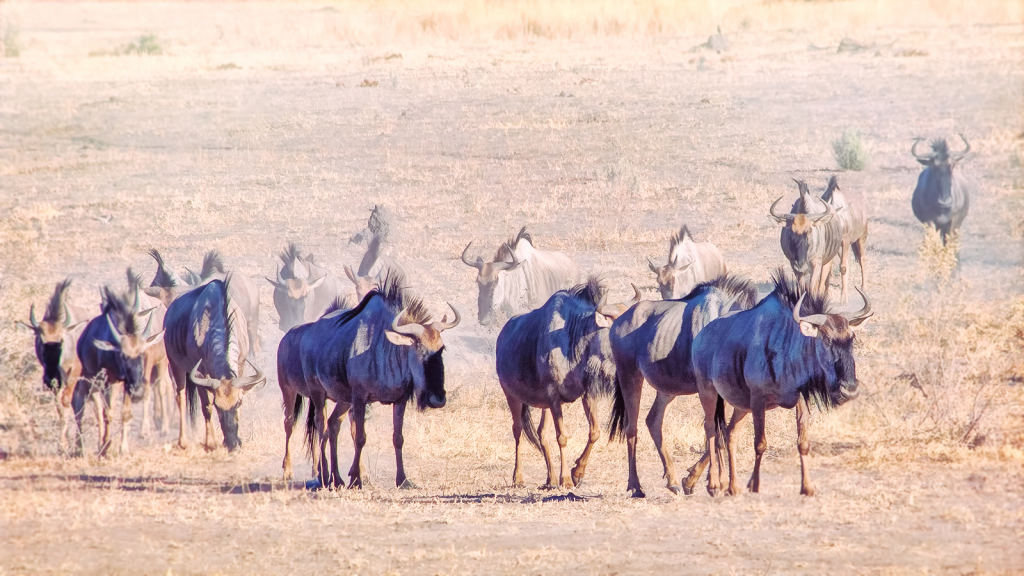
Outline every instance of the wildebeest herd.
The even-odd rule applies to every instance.
[[[871,314],[864,267],[869,217],[862,194],[842,189],[833,175],[820,195],[797,179],[798,199],[783,213],[777,199],[767,211],[781,226],[780,245],[794,276],[779,267],[765,296],[749,280],[728,272],[724,255],[711,242],[697,242],[686,225],[671,237],[665,265],[648,261],[663,299],[645,302],[635,285],[631,301],[609,303],[607,282],[583,272],[568,255],[538,249],[525,226],[488,259],[471,255],[472,241],[461,254],[462,262],[477,270],[478,322],[489,327],[505,321],[496,340],[496,371],[511,412],[515,452],[512,485],[522,486],[522,436],[542,452],[548,467],[545,488],[575,488],[584,478],[589,454],[601,435],[594,399],[603,394],[613,396],[610,436],[627,441],[629,493],[644,496],[636,466],[638,420],[644,380],[657,392],[645,421],[662,461],[668,490],[690,494],[706,468],[709,494],[738,493],[734,457],[737,425],[749,414],[753,417],[755,464],[747,489],[758,492],[766,409],[795,408],[802,473],[801,494],[814,495],[807,464],[809,405],[830,408],[856,397],[858,387],[853,349],[854,332]],[[217,251],[207,253],[199,272],[176,273],[156,250],[149,251],[157,266],[149,287],[129,269],[127,291],[103,286],[98,317],[68,303],[69,278],[57,284],[40,322],[32,305],[28,317],[45,386],[56,395],[65,447],[70,419],[75,421],[74,453],[84,452],[82,421],[88,399],[95,403],[101,456],[110,452],[112,403],[122,394],[120,452],[128,452],[132,402],[143,402],[142,436],[151,435],[155,424],[167,434],[177,406],[180,447],[186,447],[190,419],[201,409],[205,423],[205,448],[216,447],[215,410],[226,449],[240,447],[238,411],[245,395],[267,383],[255,360],[259,347],[259,289],[248,276],[228,269]],[[410,400],[421,410],[446,405],[443,334],[463,320],[456,307],[437,321],[408,287],[405,270],[390,253],[391,214],[379,205],[372,211],[367,228],[351,239],[367,249],[357,268],[343,267],[354,294],[324,264],[291,242],[282,253],[270,282],[283,336],[277,350],[277,377],[284,403],[284,479],[293,478],[289,439],[305,408],[306,438],[320,487],[363,486],[362,453],[368,404],[392,404],[398,487],[413,487],[404,470],[402,424]],[[953,154],[945,140],[932,141],[929,155],[910,150],[924,167],[911,200],[915,217],[938,230],[944,243],[965,219],[971,186],[958,167],[971,149],[963,135],[965,150]],[[681,483],[662,434],[666,406],[680,395],[697,395],[704,412],[705,452]],[[859,310],[839,313],[830,307],[828,292],[833,263],[840,263],[842,304],[848,302],[848,257],[851,250],[861,269]],[[590,428],[586,446],[570,470],[562,405],[580,400]],[[338,467],[338,437],[344,415],[349,414],[355,455],[345,480]],[[721,451],[729,463],[728,485],[723,486]],[[530,408],[542,410],[536,425]]]

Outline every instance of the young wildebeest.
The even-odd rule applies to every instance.
[[[442,331],[458,326],[461,318],[457,310],[453,321],[431,322],[426,308],[420,300],[404,293],[402,277],[387,277],[380,288],[369,292],[355,308],[344,312],[327,314],[307,329],[300,343],[302,374],[307,381],[311,379],[322,386],[328,398],[338,403],[330,419],[328,433],[333,440],[337,435],[341,417],[350,406],[352,431],[355,452],[349,474],[349,488],[362,487],[361,453],[366,440],[365,429],[366,406],[371,403],[393,404],[393,440],[397,465],[396,486],[412,487],[405,474],[402,452],[404,441],[402,430],[406,404],[414,398],[419,409],[444,407],[445,402]],[[337,467],[336,448],[331,447],[331,478],[321,478],[322,485],[342,483]]]
[[[770,215],[779,223],[783,225],[780,235],[780,241],[783,252],[790,262],[799,284],[805,289],[815,293],[826,293],[833,260],[841,252],[843,233],[840,222],[834,218],[835,211],[830,202],[823,202],[810,194],[806,182],[799,180],[793,180],[797,183],[800,196],[793,205],[790,213],[777,213],[777,206],[782,200],[782,196],[770,206]],[[818,213],[810,213],[812,201],[824,205],[825,211]]]
[[[478,319],[481,324],[490,324],[498,311],[508,314],[535,309],[545,303],[550,296],[560,289],[573,285],[581,279],[581,272],[575,263],[567,256],[559,252],[544,251],[534,248],[532,238],[524,226],[516,237],[498,247],[492,262],[484,262],[480,256],[474,261],[467,257],[472,241],[467,245],[461,257],[465,264],[477,269],[478,301]]]
[[[612,325],[610,338],[617,374],[611,422],[611,437],[626,438],[629,467],[628,489],[634,497],[644,497],[636,469],[636,442],[642,387],[644,379],[658,392],[646,419],[646,423],[662,461],[668,489],[678,494],[680,489],[669,448],[663,445],[662,432],[665,410],[676,396],[696,394],[698,390],[691,359],[691,345],[695,336],[709,323],[733,310],[747,310],[756,303],[756,290],[750,281],[733,276],[722,276],[714,280],[700,284],[683,299],[654,302],[641,302],[620,316]],[[709,456],[707,452],[693,468],[681,487],[686,494],[691,494]]]
[[[640,294],[634,285],[635,299],[625,304],[605,306],[606,288],[595,278],[591,276],[586,284],[557,292],[539,309],[511,318],[498,335],[496,346],[496,365],[498,378],[512,414],[512,428],[516,449],[513,486],[524,485],[521,467],[521,435],[524,429],[530,442],[544,454],[549,478],[543,489],[562,487],[571,489],[582,481],[589,455],[600,434],[592,399],[595,395],[606,394],[612,390],[615,373],[608,336],[608,328],[623,311],[640,300]],[[590,428],[588,443],[570,473],[565,452],[568,435],[563,425],[562,404],[574,402],[581,398]],[[548,442],[543,441],[550,411],[559,449],[560,467],[557,473],[553,461],[554,453]],[[540,425],[535,431],[529,410],[530,406],[543,409]]]
[[[382,236],[373,236],[369,239],[367,249],[356,272],[349,266],[345,264],[344,269],[347,277],[354,283],[356,294],[356,301],[360,300],[376,286],[380,285],[386,277],[399,278],[406,278],[404,269],[395,259],[383,253],[387,247]]]
[[[312,255],[302,257],[299,247],[294,243],[289,243],[287,249],[279,255],[284,267],[278,269],[275,280],[266,278],[274,287],[274,303],[279,316],[279,329],[286,331],[297,325],[314,320],[322,314],[341,291],[337,278],[328,270],[314,263]]]
[[[708,281],[723,275],[727,272],[723,256],[714,244],[707,242],[696,243],[688,229],[684,224],[670,239],[667,265],[657,266],[648,258],[649,269],[656,274],[660,292],[664,300],[676,299],[690,293],[697,284]]]
[[[918,154],[915,149],[922,139],[916,139],[911,152],[925,168],[920,175],[912,199],[912,209],[917,219],[925,224],[932,224],[940,233],[944,246],[949,234],[956,231],[966,217],[969,207],[969,197],[974,188],[973,183],[969,181],[958,167],[958,163],[965,158],[971,149],[968,141],[960,134],[966,148],[962,152],[951,154],[946,140],[942,139],[931,141],[931,154]]]
[[[42,321],[37,321],[33,303],[30,308],[29,323],[19,322],[33,331],[35,354],[43,370],[42,378],[44,386],[54,394],[57,408],[62,424],[60,442],[62,448],[67,448],[67,431],[71,412],[67,411],[71,404],[72,395],[82,370],[76,351],[76,345],[88,318],[86,310],[67,304],[67,292],[72,281],[68,278],[58,283],[44,313]],[[97,420],[101,419],[101,406],[97,403]]]
[[[835,219],[839,222],[842,232],[842,239],[840,255],[840,268],[842,280],[841,302],[845,304],[848,300],[848,256],[851,250],[861,269],[861,290],[866,289],[864,264],[863,260],[866,249],[866,242],[868,230],[868,217],[865,203],[863,198],[858,192],[842,191],[838,184],[837,176],[831,175],[826,190],[821,199],[830,204],[836,211]]]
[[[165,344],[170,365],[170,371],[177,391],[180,414],[179,448],[186,448],[186,414],[195,415],[197,399],[201,406],[206,425],[205,448],[211,450],[215,447],[214,432],[212,422],[212,408],[216,407],[224,437],[223,442],[230,452],[242,446],[238,434],[238,411],[245,393],[266,382],[262,373],[255,365],[256,375],[243,377],[243,370],[250,353],[246,317],[232,300],[230,284],[239,276],[229,272],[225,280],[216,279],[181,295],[168,308],[165,318]]]
[[[718,445],[715,436],[724,426],[724,400],[734,407],[733,426],[749,413],[753,412],[755,465],[747,488],[758,493],[760,462],[767,445],[765,434],[765,411],[776,407],[795,408],[802,473],[801,494],[814,495],[814,489],[809,478],[808,401],[813,397],[818,405],[827,409],[856,397],[858,385],[853,351],[854,329],[871,315],[866,296],[863,310],[849,316],[829,313],[825,296],[806,293],[780,269],[773,276],[775,290],[753,308],[711,322],[695,337],[692,348],[693,362],[701,403],[705,413],[705,430],[708,446],[711,452],[708,491],[714,497],[720,490]],[[729,494],[738,494],[734,457],[736,434],[726,437],[729,463]],[[801,306],[809,313],[804,317]]]
[[[169,432],[170,420],[173,409],[171,406],[172,400],[171,384],[164,342],[160,341],[147,348],[145,354],[144,367],[142,375],[144,387],[143,414],[141,433],[144,438],[152,436],[154,416],[158,416],[161,432],[165,433]],[[149,314],[150,318],[147,322],[147,328],[141,337],[148,338],[163,330],[163,323],[167,308],[161,300],[144,292],[141,276],[135,275],[129,267],[126,272],[128,283],[129,296],[133,299],[133,312],[138,315]]]
[[[77,343],[77,353],[82,366],[81,378],[75,388],[72,400],[78,431],[77,452],[81,452],[83,448],[81,422],[86,399],[93,394],[105,393],[106,398],[100,430],[100,455],[106,455],[110,442],[110,412],[117,382],[122,384],[124,394],[120,450],[122,454],[128,453],[128,437],[130,426],[132,402],[141,400],[144,392],[144,371],[147,349],[157,344],[163,337],[163,331],[144,337],[153,327],[141,324],[141,314],[137,314],[127,295],[117,295],[108,286],[102,290],[103,298],[102,313],[87,324]],[[148,322],[152,322],[152,314],[146,314]],[[93,398],[98,402],[103,402],[97,397]]]

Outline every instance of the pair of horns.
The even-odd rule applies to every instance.
[[[516,269],[521,263],[515,254],[514,250],[510,250],[512,258],[512,262],[494,261],[491,266],[497,271],[510,271]],[[482,269],[485,263],[481,257],[477,257],[475,261],[471,261],[467,256],[469,250],[473,243],[471,241],[464,250],[461,256],[461,260],[467,265],[475,268],[479,270]]]
[[[828,319],[828,314],[814,314],[806,316],[801,316],[800,311],[806,292],[804,292],[799,298],[793,309],[793,318],[797,323],[806,322],[815,326],[822,326]],[[860,311],[850,314],[841,314],[848,321],[851,326],[855,327],[859,325],[872,315],[870,302],[867,297],[859,288],[854,287],[861,296],[864,302],[864,306]]]
[[[931,160],[935,158],[935,153],[918,154],[916,151],[916,147],[925,139],[919,137],[915,139],[911,152],[912,155],[921,160]],[[961,161],[971,150],[971,145],[963,135],[962,133],[958,133],[958,135],[965,144],[965,149],[961,152],[950,155],[954,161]]]
[[[424,325],[418,323],[398,324],[405,314],[408,308],[405,308],[398,314],[394,318],[391,325],[391,330],[397,333],[413,337],[418,338],[424,333],[425,329]],[[447,317],[445,315],[439,323],[439,331],[442,331],[453,328],[459,324],[461,320],[461,315],[455,307],[448,303],[455,315],[453,321],[447,322]]]
[[[231,379],[231,385],[247,392],[259,384],[265,384],[266,380],[261,370],[251,362],[250,358],[245,359],[256,371],[256,375],[245,377],[241,376]],[[222,384],[221,380],[214,378],[208,378],[199,376],[198,369],[202,362],[201,358],[196,364],[189,374],[190,379],[197,385],[214,390],[218,389]]]
[[[804,214],[813,224],[826,223],[833,217],[835,211],[830,202],[823,201],[826,209],[823,213],[812,214],[808,213]],[[783,200],[782,196],[771,205],[769,212],[771,216],[779,223],[783,223],[797,216],[797,214],[789,213],[785,213],[777,211],[777,205]],[[807,205],[805,198],[805,210]],[[805,196],[802,191],[801,196]]]
[[[278,266],[276,275],[277,279],[276,281],[266,277],[265,278],[269,282],[277,289],[288,291],[288,287],[285,280],[282,276],[280,266]],[[325,281],[327,274],[325,274],[313,282],[308,282],[308,289],[315,289],[321,285]],[[299,279],[306,279],[304,278],[296,278]]]

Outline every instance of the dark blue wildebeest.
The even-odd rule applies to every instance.
[[[240,447],[241,442],[238,436],[238,409],[242,403],[243,395],[266,381],[261,371],[254,365],[255,375],[243,377],[243,368],[250,355],[250,345],[246,314],[231,298],[232,291],[229,285],[237,278],[230,271],[223,280],[215,279],[179,296],[172,302],[165,315],[165,346],[170,366],[170,372],[177,392],[180,415],[179,447],[186,448],[186,414],[195,415],[198,402],[201,406],[206,425],[205,447],[209,450],[215,447],[212,412],[215,406],[224,436],[223,445],[232,451]]]
[[[925,166],[919,177],[912,199],[912,208],[915,216],[921,223],[933,225],[940,233],[944,246],[948,235],[958,229],[967,215],[969,207],[969,196],[975,186],[964,175],[958,165],[970,151],[970,143],[960,134],[966,149],[955,154],[951,153],[945,138],[931,141],[931,154],[917,154],[916,147],[923,139],[916,139],[911,151],[920,164]]]
[[[669,447],[664,445],[662,429],[666,407],[676,396],[697,394],[698,390],[691,357],[691,344],[698,333],[711,322],[733,310],[747,310],[755,304],[757,294],[753,283],[735,276],[721,276],[713,280],[699,284],[682,299],[640,302],[620,316],[612,325],[610,338],[617,374],[611,421],[611,436],[626,439],[629,470],[628,489],[634,497],[644,497],[636,469],[636,444],[642,385],[645,380],[656,390],[657,396],[646,418],[646,423],[661,458],[668,489],[677,494],[680,489]],[[682,484],[682,490],[690,495],[709,458],[706,452]]]
[[[858,385],[853,351],[854,329],[870,316],[870,306],[865,296],[863,309],[853,314],[830,314],[825,296],[805,292],[780,269],[774,275],[775,290],[753,308],[711,321],[694,339],[692,353],[700,400],[705,413],[705,432],[711,456],[707,490],[714,497],[720,490],[719,450],[716,437],[724,428],[724,401],[734,407],[733,426],[749,413],[753,413],[755,465],[747,488],[758,493],[760,462],[767,445],[765,437],[765,411],[776,407],[795,408],[802,473],[801,494],[814,495],[814,489],[809,477],[808,401],[812,400],[825,409],[843,404],[857,395]],[[736,434],[726,436],[729,464],[729,494],[738,494],[734,459]]]
[[[511,318],[498,335],[496,346],[496,362],[497,374],[512,414],[512,428],[516,449],[513,486],[524,485],[521,467],[521,435],[524,429],[530,442],[544,454],[548,475],[544,489],[562,487],[571,489],[582,481],[590,452],[600,435],[592,400],[594,396],[611,392],[616,373],[607,332],[612,321],[641,298],[634,285],[635,299],[627,304],[605,305],[606,288],[592,276],[586,284],[556,292],[539,309]],[[589,442],[570,473],[566,456],[567,433],[562,418],[562,405],[581,398],[590,427]],[[553,448],[543,441],[550,413],[559,449],[560,469],[555,471]],[[531,406],[543,409],[540,425],[535,431],[529,410]]]
[[[461,318],[457,310],[453,321],[432,321],[425,305],[402,288],[405,279],[399,276],[389,276],[375,289],[366,294],[357,306],[349,310],[331,312],[302,330],[298,353],[301,369],[293,365],[285,368],[289,377],[301,376],[312,394],[315,383],[322,387],[326,398],[338,403],[327,424],[327,433],[323,434],[323,425],[318,421],[316,425],[321,434],[321,486],[341,486],[343,482],[338,469],[336,443],[341,417],[351,408],[352,433],[355,450],[349,474],[349,489],[363,486],[361,454],[366,441],[365,427],[366,407],[373,402],[393,405],[393,442],[396,458],[396,487],[414,487],[405,474],[402,450],[404,442],[402,431],[407,402],[414,400],[419,409],[444,407],[446,403],[442,332],[457,326]],[[330,471],[327,475],[323,447],[326,439],[331,440]],[[316,405],[317,399],[310,398],[314,417],[322,412],[322,405]]]
[[[81,378],[73,393],[72,403],[78,428],[78,453],[83,449],[81,423],[86,399],[95,394],[105,394],[106,398],[100,421],[100,455],[106,455],[110,445],[110,414],[117,382],[121,384],[124,392],[122,409],[121,454],[127,454],[132,402],[143,400],[145,385],[144,373],[147,350],[163,339],[164,331],[151,334],[152,310],[138,313],[126,295],[115,294],[108,286],[102,290],[103,300],[101,315],[89,321],[77,342],[77,353],[82,366]],[[142,324],[142,317],[148,317],[147,324]],[[103,401],[94,397],[98,404]]]
[[[843,232],[841,222],[835,217],[835,210],[830,202],[825,202],[809,193],[807,184],[800,180],[794,180],[798,186],[799,197],[792,206],[790,214],[777,212],[777,205],[783,200],[782,196],[770,206],[770,215],[779,223],[783,225],[780,235],[781,248],[789,261],[799,284],[812,293],[826,293],[833,259],[839,256],[843,243]],[[812,212],[813,205],[821,204],[825,209],[820,212]]]

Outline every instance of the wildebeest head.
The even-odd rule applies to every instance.
[[[495,298],[499,280],[502,274],[516,270],[521,264],[516,254],[515,249],[520,239],[532,241],[524,226],[516,238],[501,245],[496,252],[493,261],[487,262],[478,256],[475,260],[469,260],[468,253],[473,242],[468,243],[461,256],[462,261],[467,265],[476,268],[478,272],[476,280],[478,288],[478,321],[482,324],[489,324],[494,318],[494,308],[498,303]]]
[[[837,314],[825,312],[824,297],[814,296],[808,303],[814,312],[804,316],[801,311],[807,292],[801,293],[792,309],[793,319],[798,325],[802,334],[806,337],[815,339],[815,359],[822,378],[812,378],[803,392],[807,395],[817,395],[827,406],[832,405],[836,406],[856,397],[858,393],[858,385],[855,362],[853,354],[854,329],[872,315],[869,301],[860,289],[856,288],[864,300],[864,306],[860,311],[850,314]],[[781,278],[781,273],[776,280],[777,287]]]
[[[385,334],[389,342],[404,349],[413,377],[414,392],[418,409],[445,407],[446,401],[446,394],[444,386],[444,369],[442,357],[444,346],[441,336],[442,331],[456,327],[462,319],[459,311],[449,304],[454,314],[454,318],[450,323],[446,315],[438,322],[433,322],[428,319],[425,308],[419,300],[412,299],[406,307],[393,318],[390,328]]]
[[[182,279],[174,271],[167,267],[160,253],[155,249],[150,249],[149,254],[157,262],[157,269],[154,278],[149,287],[144,289],[145,293],[150,296],[159,299],[165,306],[169,306],[171,302],[175,299],[183,283]]]
[[[971,149],[970,144],[963,135],[959,134],[965,145],[965,150],[952,154],[945,139],[936,139],[931,141],[931,153],[922,154],[916,153],[916,148],[923,139],[915,139],[911,152],[920,164],[931,170],[933,175],[929,180],[929,187],[922,192],[941,209],[950,210],[953,206],[952,186],[953,178],[953,172],[959,162],[967,156]]]
[[[693,244],[693,240],[687,226],[684,226],[670,238],[668,260],[667,264],[658,267],[648,258],[649,269],[656,274],[660,293],[664,300],[678,298],[690,292],[696,284],[696,276],[690,269],[695,255],[685,249]]]
[[[778,223],[783,225],[783,242],[788,242],[792,268],[801,286],[807,286],[812,270],[812,262],[809,254],[810,244],[810,235],[814,228],[828,223],[836,214],[830,202],[823,202],[825,210],[819,213],[810,213],[811,197],[806,182],[799,180],[794,180],[798,186],[800,197],[794,204],[791,212],[787,213],[778,212],[777,207],[783,196],[776,200],[770,208],[770,214]]]
[[[279,329],[286,331],[295,326],[304,322],[307,303],[312,297],[313,293],[327,278],[326,273],[315,279],[310,278],[310,261],[311,257],[303,258],[299,248],[295,243],[290,243],[285,251],[279,255],[283,265],[277,272],[277,280],[266,278],[274,287],[274,302],[279,315]]]
[[[43,384],[52,390],[61,389],[66,383],[67,376],[62,366],[63,354],[76,354],[74,349],[65,350],[65,336],[84,322],[71,324],[71,317],[66,305],[66,293],[71,283],[71,279],[65,279],[57,284],[41,321],[37,321],[33,303],[30,307],[29,323],[18,322],[34,331],[35,353],[43,369]]]
[[[141,398],[143,391],[143,378],[144,356],[147,349],[161,340],[164,334],[163,330],[148,337],[144,336],[149,330],[152,319],[151,309],[138,314],[125,296],[118,296],[108,286],[103,289],[104,300],[103,313],[109,331],[107,339],[95,338],[92,343],[100,350],[114,353],[119,370],[124,377],[126,389],[134,401]],[[140,328],[142,316],[148,317],[147,324]]]

